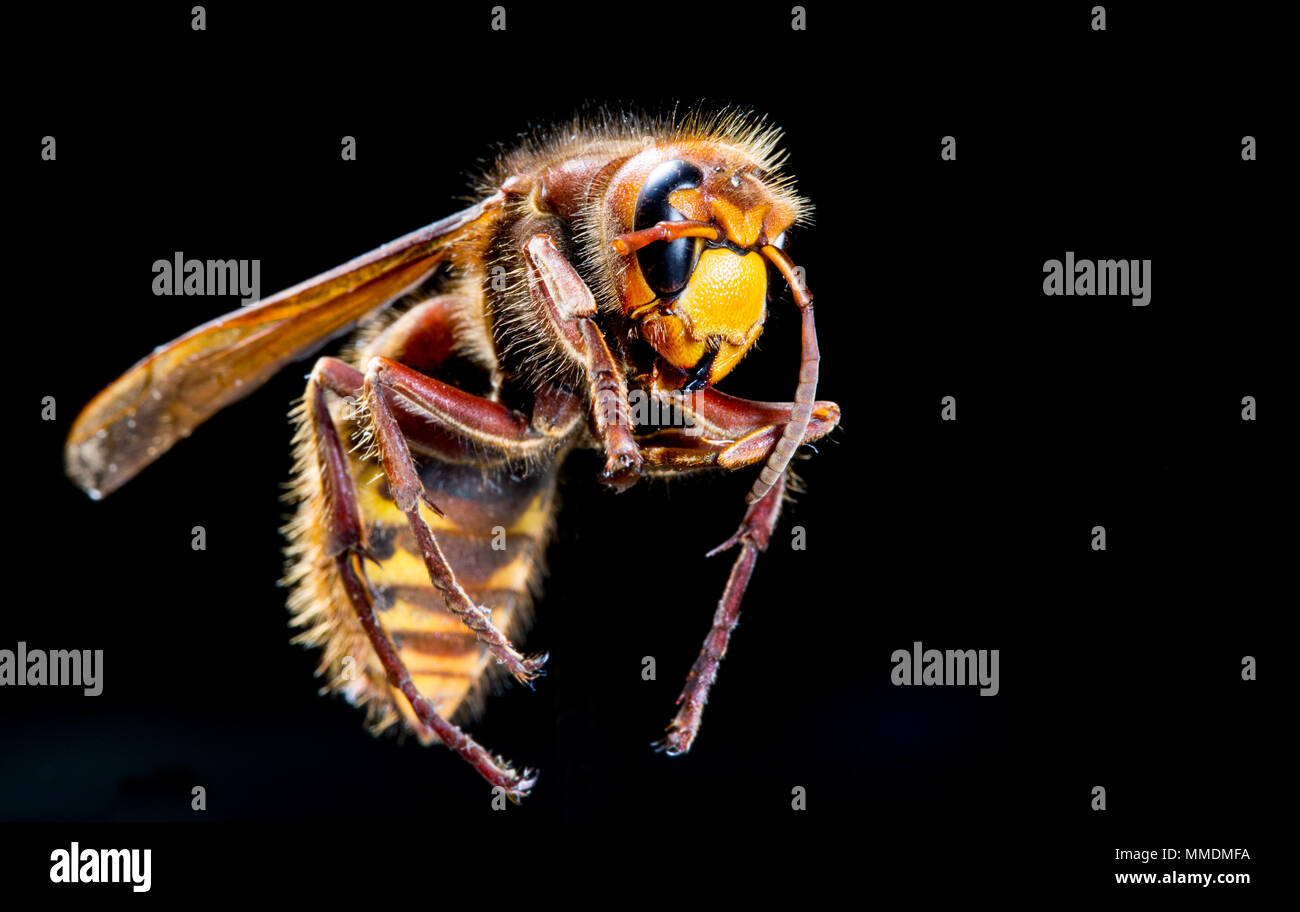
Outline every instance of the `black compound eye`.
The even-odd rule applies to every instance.
[[[643,230],[663,221],[675,221],[686,220],[684,216],[670,205],[669,196],[679,189],[699,187],[703,177],[699,168],[689,162],[674,160],[660,164],[650,173],[641,190],[636,206],[634,230]],[[684,238],[669,242],[657,242],[637,251],[638,262],[648,285],[658,296],[669,296],[680,292],[686,285],[698,259],[700,243],[697,238]]]

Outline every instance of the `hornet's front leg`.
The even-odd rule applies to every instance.
[[[710,552],[711,556],[737,545],[740,549],[704,644],[687,677],[685,686],[677,701],[679,710],[668,728],[668,735],[654,745],[656,750],[674,757],[689,751],[697,735],[704,709],[720,663],[727,649],[731,633],[738,623],[741,603],[759,553],[766,550],[779,516],[788,473],[783,471],[776,481],[758,501],[750,505],[738,530],[731,538]]]
[[[712,389],[683,393],[674,382],[666,383],[656,376],[649,386],[650,392],[664,409],[679,408],[686,427],[668,428],[637,437],[647,473],[669,476],[699,470],[716,469],[737,470],[769,459],[780,442],[795,410],[795,404],[788,402],[761,402],[731,396]],[[815,401],[799,444],[808,445],[826,436],[838,425],[841,413],[838,404],[828,401]]]
[[[574,268],[561,254],[548,234],[536,234],[524,246],[530,294],[569,359],[580,366],[588,383],[593,419],[607,457],[602,479],[620,491],[635,483],[641,471],[642,457],[633,436],[626,378],[613,357],[595,320],[597,309],[593,295]]]
[[[690,429],[663,431],[641,438],[648,471],[670,475],[711,468],[736,469],[770,460],[785,438],[788,427],[799,419],[796,403],[768,403],[736,398],[711,389],[684,396],[675,395],[676,382],[664,383],[656,376],[650,390],[659,400],[680,406]],[[741,603],[759,553],[766,550],[777,521],[789,473],[784,469],[759,500],[749,506],[738,531],[708,556],[736,547],[740,548],[708,634],[677,701],[680,708],[668,729],[669,735],[655,745],[657,749],[674,756],[687,752],[698,734],[702,713],[739,616]],[[806,444],[825,436],[838,425],[841,410],[834,402],[814,401],[798,443]]]

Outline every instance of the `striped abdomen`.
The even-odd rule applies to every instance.
[[[539,577],[554,506],[556,467],[519,479],[499,470],[486,471],[475,466],[429,461],[421,470],[424,485],[446,516],[439,517],[422,504],[421,510],[457,579],[474,602],[491,610],[493,623],[515,642],[530,622],[531,590]],[[423,559],[405,518],[389,497],[386,482],[365,483],[377,472],[373,466],[357,470],[358,493],[372,551],[382,564],[367,566],[380,619],[397,648],[418,689],[434,703],[439,714],[449,719],[466,700],[477,710],[485,675],[496,670],[497,662],[458,618],[447,610],[442,593],[432,586]],[[415,720],[405,699],[393,697],[408,722]]]
[[[493,623],[517,643],[530,620],[531,592],[540,575],[554,507],[557,465],[538,467],[522,479],[501,468],[489,470],[421,456],[423,482],[446,516],[439,517],[422,504],[421,512],[460,583],[474,602],[491,609]],[[446,607],[442,594],[434,588],[404,515],[393,504],[377,460],[363,460],[356,451],[349,457],[370,547],[380,565],[364,561],[378,616],[421,693],[433,702],[439,715],[450,719],[459,709],[478,710],[485,685],[498,665],[485,647]],[[352,703],[369,707],[371,723],[380,731],[401,719],[426,742],[433,736],[416,722],[406,699],[392,689],[343,589],[328,553],[319,478],[308,425],[301,423],[296,488],[301,501],[297,517],[289,526],[291,566],[285,580],[295,588],[289,600],[295,626],[308,628],[294,640],[322,648],[321,674],[328,675],[327,689],[343,691]],[[353,427],[338,408],[335,420],[344,441],[351,438]]]
[[[446,516],[438,516],[422,504],[420,510],[456,578],[474,602],[491,610],[493,623],[518,646],[531,617],[531,589],[537,585],[554,512],[558,458],[533,464],[522,478],[501,464],[486,469],[474,464],[472,446],[462,446],[449,435],[446,453],[414,452],[426,489]],[[460,619],[447,610],[442,594],[434,588],[405,516],[393,504],[377,457],[360,446],[348,456],[369,546],[380,564],[364,561],[378,616],[417,687],[444,719],[477,711],[497,662]],[[299,408],[295,494],[299,501],[298,515],[286,530],[291,540],[286,583],[294,587],[289,603],[295,626],[306,628],[294,641],[322,648],[319,673],[328,676],[327,689],[343,691],[351,702],[368,707],[372,724],[379,731],[401,720],[426,743],[434,736],[417,722],[406,699],[390,687],[382,667],[339,580],[324,527],[326,513],[310,424]],[[387,356],[434,376],[457,344],[455,310],[467,306],[465,297],[439,296],[418,304],[394,322],[378,319],[379,335],[361,334],[352,360],[359,369],[374,355]],[[343,401],[330,396],[330,410],[341,439],[350,449],[356,428]]]

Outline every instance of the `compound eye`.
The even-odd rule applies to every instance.
[[[680,189],[699,187],[703,177],[699,168],[689,162],[674,160],[660,164],[652,171],[643,185],[636,206],[634,230],[643,230],[663,221],[675,221],[686,220],[684,216],[670,205],[668,196]],[[694,238],[683,238],[670,242],[657,242],[637,251],[638,262],[647,283],[654,292],[661,297],[675,295],[685,287],[698,260],[702,240]]]

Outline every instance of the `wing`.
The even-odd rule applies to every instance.
[[[75,420],[65,447],[65,469],[74,482],[96,500],[116,490],[221,409],[249,395],[286,364],[307,355],[378,308],[421,283],[446,258],[449,245],[458,232],[501,206],[505,195],[500,191],[471,207],[389,243],[343,265],[249,307],[224,315],[155,350],[95,397]]]

